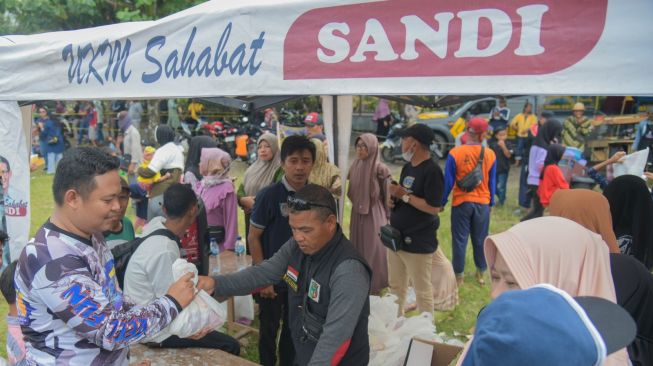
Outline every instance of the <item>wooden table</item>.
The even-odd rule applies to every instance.
[[[152,348],[139,344],[130,346],[130,364],[134,364],[143,360],[150,360],[152,366],[177,366],[200,365],[231,366],[252,366],[257,364],[243,358],[238,357],[223,351],[215,349],[199,348]]]
[[[254,333],[258,334],[258,329],[247,326],[236,322],[235,319],[235,305],[233,296],[227,299],[227,307],[228,311],[227,318],[227,328],[232,331],[236,332],[234,338],[239,339],[250,333]],[[236,253],[232,251],[227,250],[222,252],[219,254],[220,260],[220,274],[227,274],[237,272],[238,269]],[[209,261],[209,275],[211,275],[216,264],[216,256],[210,256]],[[252,261],[251,256],[247,255],[246,260],[247,266],[251,266]]]

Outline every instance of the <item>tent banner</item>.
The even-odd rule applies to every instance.
[[[653,74],[650,63],[653,58],[653,2],[649,0],[505,0],[396,0],[378,1],[342,0],[213,0],[156,21],[114,24],[90,29],[23,36],[11,35],[0,37],[0,100],[17,100],[186,97],[253,95],[449,94],[620,95],[653,95]]]
[[[23,127],[21,110],[16,102],[0,102],[0,177],[1,181],[0,190],[0,229],[4,230],[10,236],[10,254],[11,260],[18,259],[20,252],[28,241],[30,226],[30,172],[29,155]]]

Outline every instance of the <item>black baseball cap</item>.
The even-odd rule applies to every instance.
[[[424,124],[420,123],[417,123],[409,127],[401,130],[397,133],[399,137],[412,137],[423,145],[430,146],[434,142],[435,138],[434,132],[430,128]]]

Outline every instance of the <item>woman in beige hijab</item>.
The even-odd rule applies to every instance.
[[[341,174],[339,168],[333,164],[328,162],[327,157],[326,150],[323,142],[316,138],[310,139],[316,147],[316,159],[309,177],[309,183],[316,184],[328,189],[333,194],[336,199],[340,198],[342,191],[342,187]]]
[[[566,292],[571,296],[590,296],[601,297],[616,303],[616,296],[610,268],[609,251],[602,238],[597,234],[570,220],[564,218],[548,216],[523,222],[502,233],[489,236],[485,242],[485,254],[492,276],[492,290],[491,295],[493,299],[506,291],[528,288],[541,283],[548,283]],[[628,357],[625,348],[608,356],[605,366],[628,366]]]
[[[379,161],[378,141],[375,135],[367,133],[356,139],[355,146],[357,157],[352,164],[349,173],[349,188],[347,194],[352,203],[350,226],[350,239],[353,245],[365,259],[372,269],[372,277],[371,290],[372,294],[377,294],[388,285],[388,272],[386,256],[386,249],[381,242],[378,234],[380,228],[388,223],[389,214],[388,203],[389,194],[388,189],[391,175],[387,166]]]
[[[247,237],[249,230],[250,214],[255,202],[255,197],[261,190],[269,185],[278,181],[283,177],[283,171],[281,167],[279,146],[277,136],[266,132],[260,136],[257,142],[257,152],[258,158],[246,171],[237,192],[238,204],[244,210],[246,230],[245,237]]]

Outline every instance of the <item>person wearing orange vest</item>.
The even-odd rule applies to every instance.
[[[490,218],[490,207],[494,205],[494,200],[496,189],[496,155],[491,149],[481,146],[489,124],[484,118],[476,117],[469,121],[467,129],[468,138],[466,144],[455,148],[450,151],[445,166],[445,184],[442,207],[446,205],[449,194],[452,191],[452,211],[451,216],[453,265],[459,285],[463,281],[465,258],[467,243],[471,233],[472,246],[474,254],[474,261],[477,268],[476,276],[479,283],[484,284],[484,274],[487,269],[483,246],[484,241],[488,234]],[[461,181],[477,167],[481,154],[484,156],[480,165],[481,178],[477,185],[469,189],[464,189]]]

